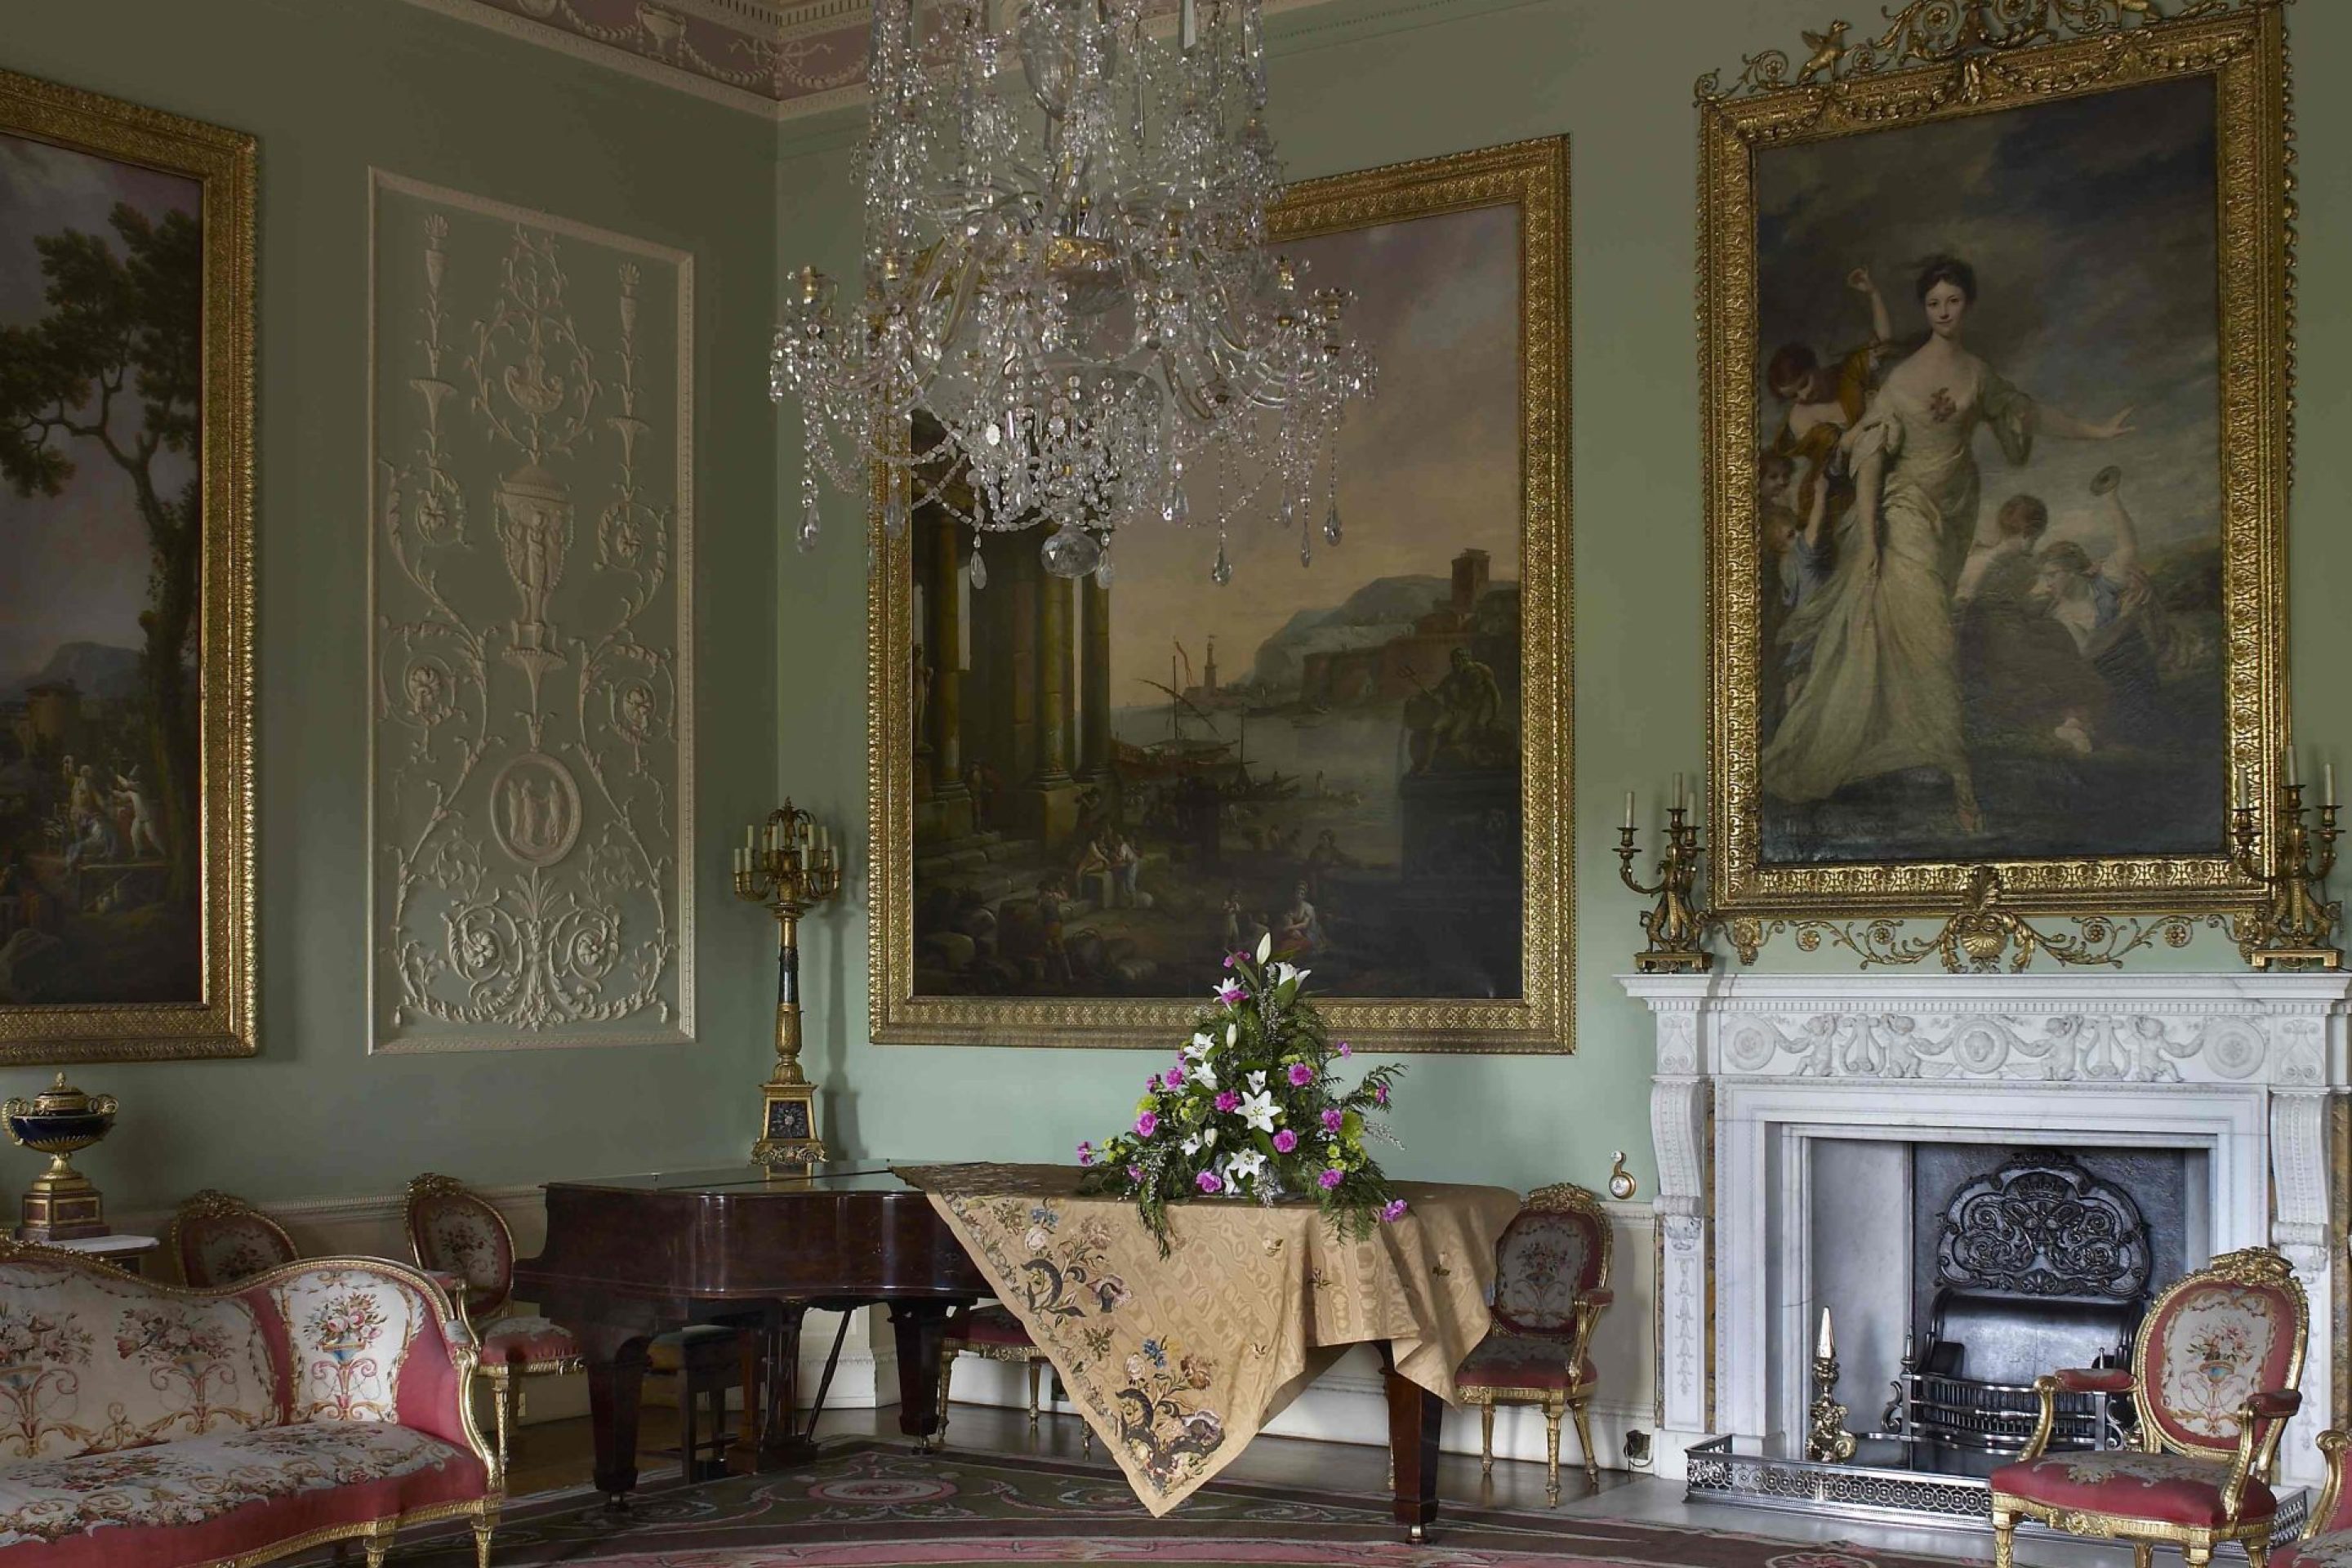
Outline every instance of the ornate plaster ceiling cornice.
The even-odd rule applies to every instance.
[[[782,121],[811,115],[862,98],[871,0],[409,0],[415,5],[712,101]],[[1321,0],[1265,0],[1268,14],[1319,4]],[[1167,0],[1162,8],[1173,15],[1176,0]]]

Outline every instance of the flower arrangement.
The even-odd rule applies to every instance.
[[[1372,1068],[1352,1089],[1341,1090],[1334,1064],[1353,1054],[1347,1041],[1331,1042],[1304,988],[1309,972],[1271,958],[1271,941],[1261,939],[1255,954],[1236,951],[1225,958],[1226,975],[1172,1066],[1150,1076],[1131,1127],[1100,1142],[1078,1145],[1079,1163],[1090,1168],[1086,1190],[1131,1195],[1164,1252],[1168,1247],[1167,1204],[1193,1196],[1233,1196],[1265,1203],[1308,1196],[1343,1234],[1362,1235],[1377,1218],[1393,1222],[1406,1211],[1365,1147],[1366,1137],[1394,1137],[1365,1119],[1388,1105],[1398,1066]]]

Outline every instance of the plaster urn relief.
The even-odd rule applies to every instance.
[[[375,176],[372,302],[372,1048],[402,1051],[683,1041],[693,1037],[691,834],[692,752],[691,266],[689,256],[623,236],[378,173]]]

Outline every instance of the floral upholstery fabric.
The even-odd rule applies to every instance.
[[[1516,1329],[1538,1332],[1572,1330],[1577,1293],[1596,1284],[1601,1253],[1586,1216],[1573,1212],[1524,1209],[1511,1223],[1497,1244],[1496,1278],[1492,1305],[1494,1316]]]
[[[486,1200],[466,1194],[439,1194],[417,1199],[409,1222],[418,1261],[426,1268],[453,1274],[467,1282],[466,1311],[477,1321],[493,1316],[510,1298],[514,1258],[509,1237],[499,1215]]]
[[[2283,1555],[2272,1557],[2273,1568],[2352,1568],[2352,1530],[2325,1533],[2305,1539]]]
[[[480,1496],[488,1480],[479,1459],[423,1432],[380,1423],[326,1422],[221,1434],[119,1452],[41,1460],[0,1468],[0,1563],[22,1555],[45,1565],[71,1560],[112,1564],[182,1563],[224,1556],[328,1523],[381,1517],[433,1502]],[[191,1530],[214,1525],[210,1542],[201,1542]]]
[[[2158,1426],[2172,1441],[2221,1453],[2234,1452],[2239,1438],[2241,1408],[2254,1393],[2287,1387],[2296,1322],[2294,1303],[2284,1291],[2214,1279],[2180,1291],[2148,1329],[2148,1395]]]
[[[275,1425],[281,1419],[276,1376],[254,1306],[241,1298],[192,1301],[159,1296],[131,1277],[114,1278],[49,1263],[21,1260],[0,1266],[0,1460],[60,1458]]]
[[[519,1315],[500,1319],[478,1328],[483,1364],[532,1365],[577,1358],[581,1353],[579,1344],[570,1331],[544,1317]]]
[[[968,1344],[994,1348],[1019,1349],[1034,1348],[1030,1335],[1013,1314],[1002,1307],[978,1308],[964,1316],[960,1325],[962,1337]]]
[[[228,1285],[294,1258],[297,1253],[270,1224],[255,1215],[183,1219],[179,1237],[180,1263],[186,1283],[197,1289]]]
[[[2165,1523],[2204,1526],[2230,1523],[2221,1496],[2228,1477],[2228,1465],[2197,1457],[2125,1450],[2049,1455],[2032,1462],[2009,1465],[1995,1471],[1990,1481],[1993,1491],[2056,1508],[2084,1510]],[[2237,1518],[2246,1520],[2267,1518],[2275,1511],[2275,1497],[2259,1478],[2249,1478]]]
[[[271,1294],[291,1340],[289,1411],[293,1420],[396,1421],[400,1375],[413,1343],[430,1320],[425,1293],[390,1274],[322,1267],[305,1271],[271,1286]]]
[[[1570,1341],[1557,1335],[1519,1333],[1499,1324],[1476,1347],[1454,1375],[1457,1388],[1536,1388],[1565,1391],[1594,1382],[1598,1371],[1589,1357],[1572,1367],[1570,1359]]]

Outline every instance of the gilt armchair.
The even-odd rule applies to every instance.
[[[1558,1502],[1560,1425],[1563,1414],[1573,1417],[1589,1482],[1597,1485],[1599,1472],[1586,1410],[1599,1374],[1590,1356],[1592,1333],[1602,1311],[1611,1302],[1612,1237],[1607,1217],[1592,1194],[1571,1184],[1559,1184],[1532,1192],[1496,1243],[1496,1270],[1490,1307],[1493,1326],[1454,1374],[1460,1400],[1481,1407],[1483,1475],[1492,1476],[1495,1409],[1504,1404],[1540,1405],[1546,1416],[1548,1494]]]
[[[2352,1568],[2352,1492],[2346,1488],[2347,1449],[2352,1447],[2352,1432],[2334,1428],[2320,1435],[2317,1444],[2328,1466],[2327,1479],[2305,1535],[2272,1568]]]
[[[2131,1542],[2137,1568],[2148,1568],[2158,1544],[2179,1547],[2189,1568],[2202,1568],[2222,1543],[2240,1544],[2253,1568],[2265,1568],[2277,1504],[2269,1483],[2284,1428],[2297,1408],[2309,1314],[2305,1294],[2283,1256],[2265,1247],[2227,1254],[2172,1285],[2155,1301],[2138,1330],[2132,1367],[2065,1370],[2036,1380],[2041,1406],[2037,1427],[2019,1461],[1993,1472],[1990,1482],[1997,1568],[2011,1568],[2015,1526],[2031,1518],[2064,1533]],[[2047,1455],[2060,1393],[2130,1395],[2137,1408],[2139,1447]]]
[[[206,1188],[187,1198],[175,1212],[169,1233],[169,1247],[186,1287],[204,1289],[229,1285],[299,1258],[297,1246],[280,1224],[237,1196]]]

